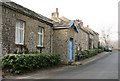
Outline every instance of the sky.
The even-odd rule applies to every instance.
[[[118,38],[117,34],[118,28],[118,4],[119,0],[10,0],[17,3],[23,6],[40,14],[49,18],[51,18],[51,13],[56,11],[55,10],[57,7],[60,15],[60,16],[64,16],[69,19],[74,20],[79,19],[83,21],[84,25],[84,26],[89,25],[90,28],[97,32],[101,35],[101,31],[104,30],[108,30],[109,28],[111,33],[110,38],[112,40],[117,40]]]

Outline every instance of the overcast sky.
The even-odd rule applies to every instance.
[[[51,18],[51,13],[54,12],[55,12],[55,8],[58,8],[59,10],[59,12],[60,16],[64,16],[67,17],[67,18],[72,20],[79,19],[83,21],[85,26],[87,25],[95,31],[98,31],[96,32],[101,33],[102,28],[103,29],[107,29],[106,30],[110,28],[111,28],[111,32],[113,32],[112,36],[111,34],[111,39],[114,40],[118,38],[117,34],[118,28],[118,4],[119,0],[10,0],[14,2],[15,2],[36,12],[40,14],[49,18]]]

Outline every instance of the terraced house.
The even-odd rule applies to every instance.
[[[80,50],[82,51],[95,48],[95,47],[98,48],[99,34],[94,31],[87,26],[88,27],[83,26],[83,24],[82,20],[70,20],[65,17],[59,17],[58,7],[57,9],[56,7],[56,12],[53,12],[51,16],[51,19],[55,21],[53,28],[53,52],[57,53],[61,55],[61,60],[62,58],[63,63],[67,63],[71,61],[75,61],[75,53]]]
[[[2,39],[0,39],[2,48],[2,54],[15,53],[23,54],[24,53],[28,53],[41,52],[39,53],[48,52],[46,53],[52,52],[52,32],[53,32],[52,28],[53,24],[52,25],[52,20],[49,19],[26,8],[13,2],[3,2],[1,5],[1,13],[3,14],[0,14],[2,18],[1,25],[1,31]]]
[[[11,53],[17,54],[38,53],[55,53],[60,54],[62,63],[68,64],[67,63],[70,61],[75,61],[75,52],[79,50],[86,50],[99,47],[98,46],[98,42],[99,34],[87,27],[83,26],[83,24],[82,20],[70,20],[65,17],[59,17],[58,7],[56,10],[52,15],[51,19],[50,19],[39,14],[20,5],[13,2],[2,2],[4,3],[0,4],[1,7],[0,8],[0,32],[0,51],[3,55]]]

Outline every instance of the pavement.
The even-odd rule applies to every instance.
[[[39,80],[38,76],[41,76],[41,80],[42,78],[46,78],[47,77],[43,77],[46,75],[51,74],[53,73],[62,71],[67,70],[71,68],[83,65],[86,65],[100,59],[107,56],[111,54],[111,52],[104,52],[100,53],[94,56],[84,60],[76,62],[74,62],[70,65],[57,67],[40,70],[37,70],[33,72],[27,73],[20,75],[7,75],[6,78],[9,79],[27,79],[35,77],[33,78],[37,79],[38,78]]]

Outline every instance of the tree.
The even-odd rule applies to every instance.
[[[106,30],[104,26],[101,31],[101,40],[104,42],[105,46],[109,46],[109,38],[112,33],[111,29],[113,28],[111,27],[107,27],[107,28]]]

